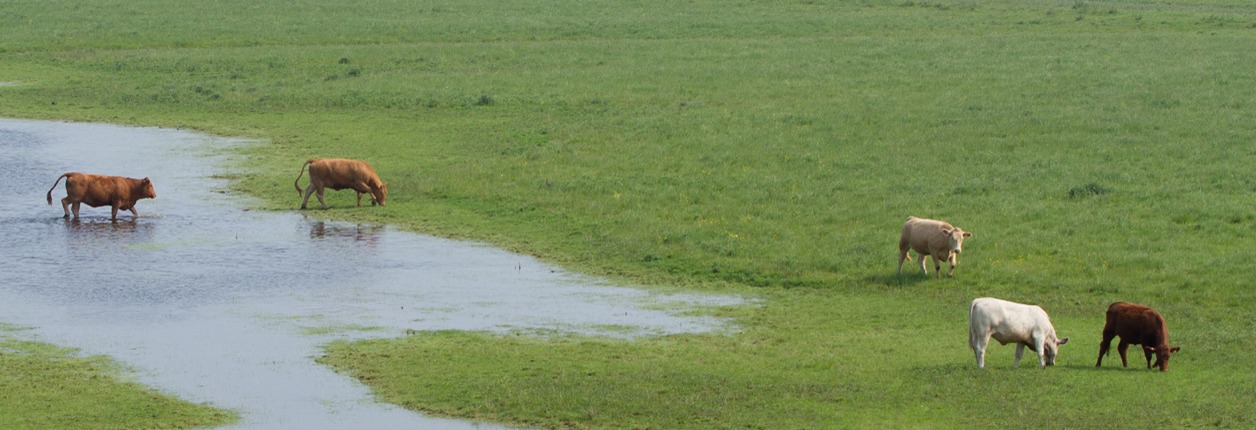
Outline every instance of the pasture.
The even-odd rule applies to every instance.
[[[20,329],[0,323],[0,397],[0,429],[65,429],[88,428],[99,429],[188,428],[228,424],[239,418],[231,413],[218,410],[206,405],[194,405],[153,391],[137,383],[116,378],[116,365],[106,356],[81,357],[71,350],[42,343],[18,340],[11,336]]]
[[[985,427],[1028,421],[1069,428],[1252,427],[1256,417],[1255,319],[1250,250],[1256,224],[1256,85],[1256,6],[1240,0],[1055,1],[548,1],[319,2],[312,1],[191,3],[159,1],[19,2],[0,3],[0,116],[160,125],[265,139],[245,152],[243,172],[231,178],[267,210],[295,210],[299,203],[290,183],[308,157],[348,157],[369,160],[389,187],[388,206],[352,209],[352,192],[328,193],[329,218],[385,223],[442,236],[483,241],[627,284],[657,289],[732,292],[760,299],[758,305],[714,312],[737,322],[730,333],[621,340],[582,337],[448,332],[415,334],[398,340],[330,344],[325,362],[370,384],[384,401],[443,416],[561,428],[698,428]],[[1061,336],[1070,337],[1052,369],[1010,368],[1014,346],[991,346],[980,372],[966,343],[967,304],[982,295],[1043,306]],[[1183,347],[1166,374],[1143,369],[1140,354],[1123,370],[1115,353],[1094,369],[1105,308],[1117,300],[1146,304],[1164,313],[1174,345]],[[934,280],[912,273],[894,277],[898,232],[908,215],[944,219],[970,232],[953,279]]]

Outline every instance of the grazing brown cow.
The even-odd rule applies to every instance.
[[[362,206],[361,198],[364,193],[369,193],[371,197],[371,204],[384,205],[388,187],[380,179],[371,166],[362,161],[347,159],[309,159],[303,165],[294,185],[299,194],[304,193],[301,209],[306,209],[310,195],[316,193],[322,208],[327,208],[323,195],[324,188],[329,188],[333,190],[352,189],[357,192],[357,206]],[[310,186],[303,191],[299,185],[299,180],[305,171],[307,165],[310,175]]]
[[[1118,348],[1123,367],[1127,367],[1127,349],[1130,344],[1142,344],[1149,370],[1153,365],[1151,360],[1152,354],[1156,355],[1155,365],[1162,371],[1167,371],[1170,355],[1179,351],[1180,347],[1169,347],[1166,321],[1160,313],[1146,306],[1124,302],[1115,302],[1110,305],[1106,314],[1106,321],[1102,334],[1102,339],[1096,367],[1100,367],[1103,357],[1109,352],[1111,340],[1118,335],[1121,339]]]
[[[71,172],[64,174],[57,178],[47,195],[48,205],[52,204],[52,191],[64,177],[67,196],[61,200],[66,219],[71,216],[71,204],[74,219],[79,219],[80,204],[84,203],[92,207],[112,205],[112,220],[116,221],[119,210],[129,210],[135,218],[139,216],[134,206],[139,199],[156,197],[155,190],[149,178],[139,179]]]
[[[899,244],[899,253],[898,274],[901,274],[902,267],[905,260],[910,260],[909,250],[914,250],[919,254],[921,271],[927,276],[925,256],[930,256],[933,260],[937,277],[941,278],[940,265],[941,261],[949,261],[950,269],[947,276],[952,276],[958,263],[957,256],[962,250],[962,242],[972,234],[943,221],[918,218],[911,215],[903,226]]]

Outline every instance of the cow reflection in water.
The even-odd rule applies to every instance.
[[[66,237],[74,247],[93,247],[98,240],[103,246],[116,247],[120,242],[129,244],[149,242],[154,238],[156,223],[148,222],[141,222],[134,219],[113,221],[106,217],[92,218],[68,219],[61,220],[66,228]]]
[[[124,220],[114,221],[104,218],[63,218],[65,226],[73,232],[90,233],[134,232],[140,230],[140,223],[136,220]]]
[[[311,222],[309,236],[313,239],[336,238],[351,238],[355,241],[364,242],[369,245],[374,245],[378,242],[381,235],[385,231],[385,227],[381,225],[373,225],[328,223],[323,221]]]

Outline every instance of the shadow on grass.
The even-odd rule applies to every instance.
[[[884,274],[876,274],[868,276],[864,279],[867,284],[877,285],[892,288],[916,286],[923,283],[932,282],[943,282],[950,279],[945,277],[939,280],[931,276],[926,276],[919,273],[909,273],[897,274],[893,272],[889,272]]]
[[[1137,366],[1132,364],[1127,368],[1121,367],[1119,363],[1113,365],[1106,362],[1103,366],[1097,367],[1092,364],[1086,365],[1087,364],[1076,365],[1076,368],[1108,372],[1137,372],[1160,373],[1158,368],[1147,369],[1143,363]]]
[[[953,362],[912,367],[912,372],[919,378],[926,378],[947,375],[986,372],[994,373],[1030,371],[1089,372],[1128,372],[1132,374],[1137,372],[1158,373],[1158,369],[1131,368],[1123,368],[1119,366],[1108,366],[1096,367],[1091,363],[1082,363],[1058,364],[1043,369],[1039,367],[1036,357],[1030,356],[1030,352],[1026,350],[1026,356],[1022,359],[1020,367],[1012,368],[1012,356],[1008,356],[1006,361],[992,362],[991,357],[987,353],[985,369],[981,369],[977,367],[974,359],[970,358],[963,362]]]

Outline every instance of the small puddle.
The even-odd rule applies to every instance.
[[[298,212],[276,213],[247,210],[249,199],[230,195],[223,176],[233,173],[227,149],[245,142],[167,129],[0,119],[0,202],[0,270],[0,322],[31,328],[33,339],[113,357],[133,371],[137,380],[185,399],[240,412],[242,421],[230,429],[319,428],[413,429],[418,428],[485,429],[503,427],[428,417],[375,401],[366,387],[313,361],[330,340],[401,336],[411,330],[550,330],[619,336],[725,330],[726,320],[680,315],[685,308],[742,304],[737,296],[659,295],[561,271],[532,258],[481,245],[401,232],[390,227],[317,221]],[[45,195],[59,174],[70,171],[152,178],[159,198],[138,202],[139,219],[120,213],[118,223],[109,222],[109,208],[83,208],[80,222],[63,220],[59,199],[64,196],[64,184],[53,191],[54,206],[45,205]],[[342,211],[351,201],[346,190],[328,200]],[[293,175],[304,154],[293,154]]]

